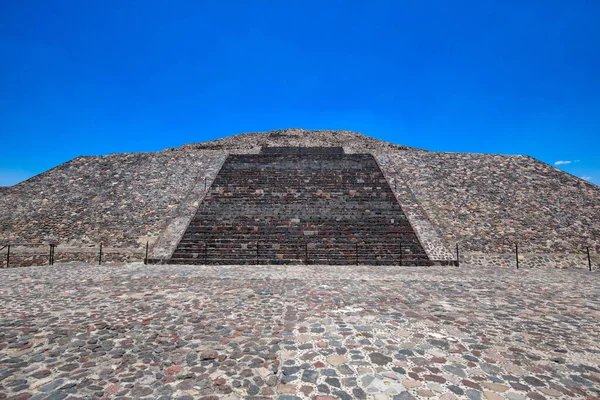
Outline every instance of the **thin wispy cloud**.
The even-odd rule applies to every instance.
[[[579,162],[581,160],[573,160],[575,161],[569,160],[559,160],[554,162],[554,165],[566,165]]]
[[[592,177],[588,176],[583,176],[580,178],[587,181],[591,181],[592,179]]]

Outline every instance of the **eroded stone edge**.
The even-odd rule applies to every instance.
[[[386,178],[391,189],[408,219],[424,249],[428,257],[433,261],[450,261],[457,260],[455,256],[448,248],[438,233],[425,212],[419,204],[406,183],[389,161],[387,155],[375,155],[375,158]]]
[[[199,176],[186,198],[180,204],[174,216],[167,225],[161,232],[158,239],[149,254],[149,258],[158,259],[163,259],[171,257],[189,224],[193,218],[198,208],[206,195],[230,152],[223,152],[223,154],[216,156],[211,160],[203,176]],[[204,185],[204,177],[206,177],[206,191]]]

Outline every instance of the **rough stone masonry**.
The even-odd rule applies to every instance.
[[[0,242],[21,243],[58,243],[55,257],[56,261],[95,258],[98,246],[102,242],[112,261],[141,259],[147,241],[153,258],[166,258],[171,255],[227,156],[231,154],[258,154],[262,147],[286,146],[297,147],[343,147],[345,153],[372,154],[376,159],[409,222],[430,259],[436,261],[455,260],[457,243],[462,262],[503,267],[515,266],[514,244],[519,244],[521,266],[587,267],[586,247],[590,247],[593,264],[598,264],[600,240],[600,188],[527,156],[431,152],[381,141],[350,131],[310,131],[299,129],[241,134],[210,142],[192,144],[155,153],[131,153],[94,157],[79,157],[17,185],[0,190]],[[37,257],[22,257],[21,264],[47,262],[44,247]],[[12,249],[17,266],[19,246]],[[0,251],[1,260],[6,250]]]

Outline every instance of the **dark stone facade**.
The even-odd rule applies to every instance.
[[[296,262],[330,264],[353,264],[357,263],[407,265],[428,265],[429,261],[415,234],[372,155],[368,154],[344,154],[341,148],[309,148],[300,153],[292,147],[263,149],[262,154],[229,156],[191,223],[188,227],[170,262],[189,263],[285,263]]]

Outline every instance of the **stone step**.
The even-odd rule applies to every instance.
[[[230,155],[227,159],[173,254],[171,261],[178,263],[211,264],[256,263],[258,241],[258,263],[290,264],[312,262],[326,264],[354,264],[357,260],[356,239],[360,242],[358,248],[358,262],[362,264],[396,265],[400,263],[420,265],[431,265],[407,219],[373,157],[365,154],[293,154],[284,149],[282,154]]]

